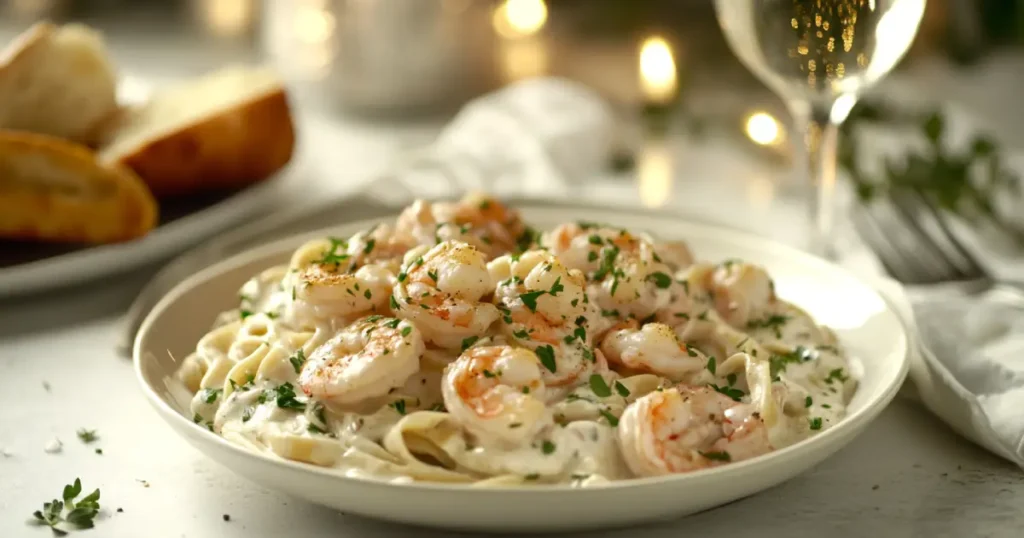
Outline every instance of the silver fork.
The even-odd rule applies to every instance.
[[[973,295],[983,293],[997,287],[1019,295],[1024,288],[1021,283],[996,279],[963,244],[952,231],[938,209],[918,191],[900,191],[870,203],[858,204],[853,213],[853,222],[859,234],[878,256],[888,273],[901,283],[916,287],[942,287]]]

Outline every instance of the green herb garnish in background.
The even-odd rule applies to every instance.
[[[853,182],[857,193],[862,202],[869,203],[878,198],[901,192],[918,193],[935,207],[951,212],[973,223],[987,222],[1010,236],[1019,244],[1024,245],[1024,230],[1010,223],[994,204],[998,198],[1007,195],[1019,195],[1021,191],[1019,177],[1003,166],[1003,159],[995,142],[984,135],[976,135],[965,149],[952,149],[944,145],[945,119],[939,110],[924,114],[911,114],[878,104],[863,103],[854,108],[848,120],[844,122],[838,161]],[[861,167],[862,158],[854,127],[862,124],[912,125],[924,135],[928,145],[922,150],[909,148],[902,157],[885,158],[880,175],[872,175]]]
[[[98,434],[97,436],[96,430],[88,430],[83,428],[78,430],[77,430],[76,434],[82,442],[87,444],[93,442],[98,439]]]

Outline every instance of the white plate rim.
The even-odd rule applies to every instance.
[[[697,219],[640,211],[635,209],[586,203],[572,204],[542,203],[536,207],[548,210],[560,207],[570,210],[584,208],[611,212],[607,220],[614,220],[615,214],[671,218],[695,231],[707,231],[714,234],[727,236],[738,244],[753,242],[796,258],[804,263],[826,268],[834,273],[839,273],[871,290],[899,323],[900,366],[879,384],[884,387],[875,398],[827,430],[794,444],[748,460],[686,473],[615,481],[593,488],[578,488],[565,484],[536,484],[480,488],[469,485],[428,482],[394,483],[370,478],[347,476],[314,465],[271,457],[247,450],[191,422],[161,397],[147,381],[142,366],[142,345],[144,337],[160,313],[191,287],[192,283],[209,279],[227,269],[280,250],[285,245],[294,245],[303,238],[318,235],[328,235],[331,229],[363,223],[372,225],[386,216],[350,222],[339,221],[336,225],[283,238],[229,257],[196,273],[173,288],[156,304],[143,321],[132,346],[133,366],[137,379],[149,403],[176,429],[195,428],[195,432],[231,452],[237,457],[302,473],[307,473],[364,487],[399,488],[427,493],[460,493],[518,495],[574,492],[578,495],[589,492],[642,488],[676,482],[727,478],[745,473],[747,469],[769,464],[773,460],[787,458],[794,454],[813,451],[816,445],[827,445],[829,439],[843,435],[843,431],[865,426],[884,410],[896,395],[909,371],[911,350],[907,323],[895,313],[891,302],[873,287],[846,269],[798,249],[758,235]],[[529,199],[521,199],[514,206],[522,210],[530,203]]]
[[[16,297],[55,288],[75,285],[107,275],[123,273],[170,256],[270,205],[281,185],[286,182],[286,177],[299,172],[302,163],[291,162],[280,171],[213,204],[157,227],[144,237],[127,242],[84,247],[78,250],[0,269],[0,297]]]

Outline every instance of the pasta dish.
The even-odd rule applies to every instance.
[[[399,482],[426,481],[489,486],[567,484],[584,487],[633,478],[691,472],[753,458],[822,432],[840,421],[857,384],[835,335],[798,307],[776,296],[774,282],[762,267],[742,260],[696,261],[685,243],[664,241],[602,223],[570,222],[541,233],[529,227],[515,210],[486,195],[474,194],[455,202],[415,201],[392,223],[382,223],[347,238],[325,237],[299,246],[287,264],[257,273],[241,288],[238,307],[221,314],[176,374],[194,395],[189,412],[197,424],[246,449],[337,470],[340,474]]]

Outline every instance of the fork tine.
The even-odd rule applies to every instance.
[[[890,198],[886,197],[871,205],[870,211],[873,215],[878,226],[878,232],[888,240],[901,257],[911,274],[907,282],[920,283],[927,283],[945,280],[950,278],[947,273],[947,263],[931,249],[927,247],[927,242],[922,246],[922,240],[917,231],[908,224],[908,219],[901,214],[899,209]]]
[[[887,272],[901,282],[908,283],[914,282],[917,278],[915,271],[907,265],[903,255],[900,250],[882,230],[882,227],[865,204],[857,204],[852,215],[854,225],[860,235],[868,244],[871,249],[876,253]]]
[[[921,224],[921,217],[924,212],[918,198],[902,190],[891,194],[892,204],[898,216],[906,228],[915,234],[919,248],[928,252],[930,274],[935,275],[935,281],[963,280],[968,277],[943,249],[934,238]]]
[[[988,272],[977,260],[956,236],[949,227],[938,208],[928,200],[920,190],[915,189],[914,193],[921,206],[929,215],[934,223],[939,235],[950,245],[961,263],[966,278],[990,278]]]

